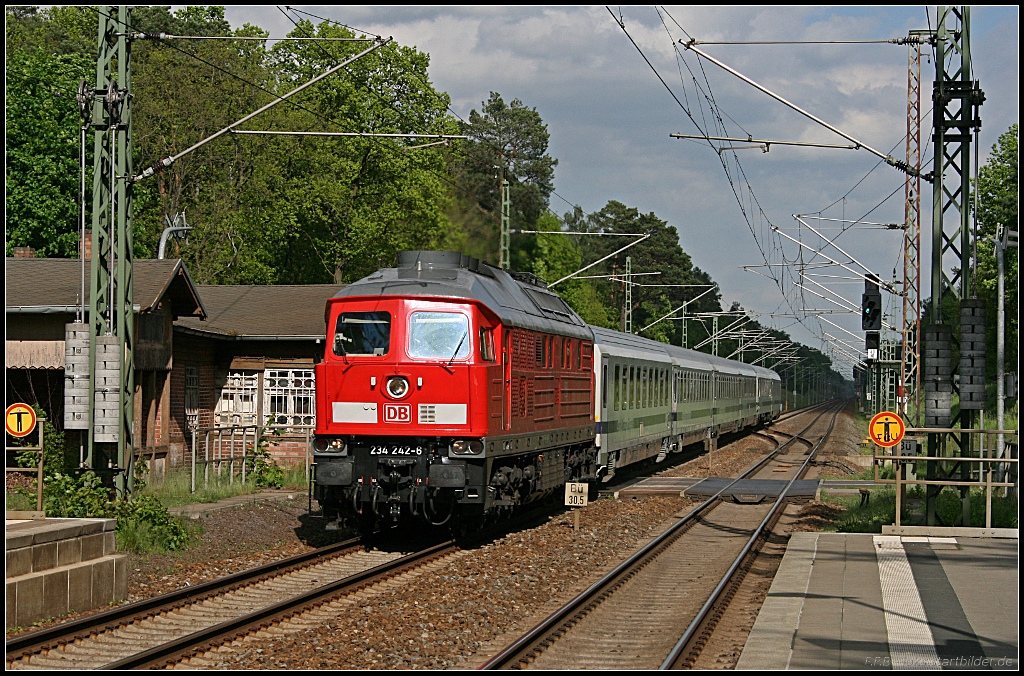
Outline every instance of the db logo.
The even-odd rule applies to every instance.
[[[411,406],[407,404],[385,404],[384,409],[384,421],[390,423],[411,423]]]

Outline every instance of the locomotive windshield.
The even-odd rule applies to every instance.
[[[347,312],[340,315],[337,322],[333,346],[334,353],[339,356],[383,356],[389,351],[391,319],[389,312]]]
[[[440,312],[413,312],[410,317],[409,344],[409,353],[412,358],[449,360],[467,358],[470,352],[469,323],[468,317],[460,313]]]

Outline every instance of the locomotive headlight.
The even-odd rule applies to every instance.
[[[387,393],[394,399],[402,399],[409,391],[409,382],[405,377],[399,376],[395,376],[387,379],[386,386]]]
[[[319,436],[314,439],[313,446],[316,452],[338,453],[345,451],[345,443],[344,438]]]
[[[479,440],[460,440],[452,441],[451,450],[452,454],[459,455],[473,455],[481,453],[484,449],[483,442]]]

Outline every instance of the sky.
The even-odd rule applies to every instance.
[[[935,7],[611,7],[543,7],[299,6],[286,15],[285,8],[233,6],[225,13],[234,28],[249,21],[281,37],[293,28],[291,18],[324,17],[428,52],[433,85],[450,94],[452,111],[465,120],[493,91],[537,109],[549,129],[549,153],[558,160],[551,209],[563,214],[576,204],[590,214],[615,199],[676,226],[683,249],[719,283],[725,308],[737,301],[765,324],[787,331],[794,339],[822,350],[834,337],[863,348],[859,313],[827,315],[824,320],[779,316],[841,308],[810,293],[837,294],[859,309],[864,283],[839,267],[805,270],[818,276],[802,282],[809,291],[771,279],[765,266],[748,271],[740,266],[775,264],[796,258],[800,247],[785,235],[821,249],[819,237],[794,219],[794,214],[885,223],[904,222],[904,175],[865,150],[778,146],[715,152],[707,142],[671,138],[670,133],[715,134],[711,97],[729,135],[747,138],[850,145],[849,141],[789,108],[679,44],[691,38],[702,42],[886,40],[936,26]],[[908,47],[899,44],[699,45],[708,54],[869,147],[905,159]],[[1019,9],[1008,6],[971,8],[973,69],[986,95],[979,146],[982,163],[1000,134],[1018,120]],[[842,233],[827,256],[847,263],[851,257],[886,280],[902,279],[902,231],[858,225]],[[923,114],[922,151],[931,169],[931,87],[935,65],[926,57],[921,63]],[[931,187],[922,184],[922,222],[926,236],[931,228]],[[838,222],[803,219],[825,236],[839,236]],[[890,323],[901,325],[902,300],[886,296]],[[928,237],[923,237],[922,261],[930,261]],[[920,296],[930,296],[927,270]]]

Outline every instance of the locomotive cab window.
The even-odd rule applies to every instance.
[[[480,356],[483,361],[495,361],[495,354],[493,340],[493,329],[481,328],[480,331]]]
[[[442,360],[465,359],[470,355],[469,320],[465,314],[449,312],[414,312],[410,314],[409,327],[409,356],[418,359],[438,359]]]
[[[389,351],[391,320],[389,312],[344,312],[338,318],[333,343],[333,354],[340,356],[383,356]]]

